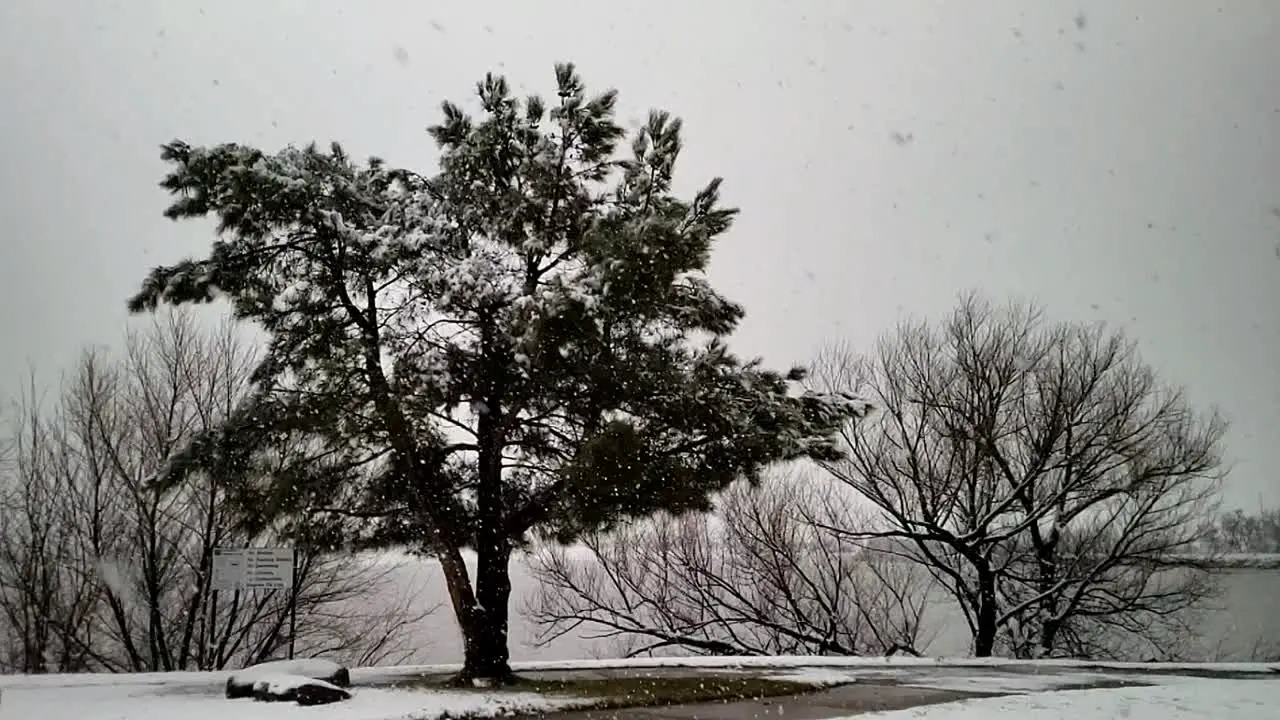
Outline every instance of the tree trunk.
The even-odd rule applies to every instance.
[[[464,641],[464,668],[453,679],[453,685],[470,686],[476,684],[510,684],[517,681],[509,666],[508,619],[511,586],[509,572],[511,545],[507,536],[502,503],[501,466],[493,464],[483,451],[479,469],[480,480],[477,496],[479,511],[474,542],[478,560],[474,591],[460,550],[456,547],[441,548],[437,552],[454,612]],[[492,481],[496,466],[498,481]]]
[[[511,546],[508,530],[503,475],[504,426],[502,380],[505,370],[489,353],[492,347],[492,328],[486,324],[482,329],[482,349],[486,353],[487,377],[478,403],[477,430],[477,513],[474,543],[478,558],[476,578],[476,601],[468,631],[464,629],[465,653],[463,670],[456,679],[457,683],[509,684],[517,681],[509,665],[508,630],[508,613],[511,588],[509,573]]]
[[[976,610],[976,618],[974,638],[974,653],[976,657],[991,657],[994,651],[997,629],[997,610],[994,573],[980,571],[978,577],[978,606]]]
[[[510,551],[504,542],[499,545],[479,548],[476,584],[476,604],[470,636],[466,638],[464,667],[459,679],[470,683],[478,680],[492,684],[512,684],[516,679],[510,667],[508,639],[509,619],[509,604],[511,589],[509,570]]]
[[[1037,587],[1039,592],[1044,596],[1039,604],[1039,619],[1040,623],[1037,653],[1038,658],[1052,657],[1061,625],[1059,618],[1060,598],[1054,588],[1058,580],[1058,565],[1055,550],[1049,544],[1039,549],[1038,558],[1040,581]]]
[[[472,588],[470,578],[461,553],[457,548],[442,548],[435,552],[444,576],[452,607],[466,646],[469,650],[475,631],[478,620],[478,604]]]
[[[1040,634],[1039,651],[1041,658],[1047,658],[1052,656],[1055,648],[1057,635],[1060,627],[1060,623],[1052,617],[1043,621]]]
[[[1053,520],[1047,535],[1041,532],[1040,522],[1034,523],[1029,527],[1032,542],[1035,549],[1038,577],[1037,591],[1042,595],[1039,610],[1040,632],[1036,651],[1038,659],[1050,657],[1053,653],[1061,623],[1058,619],[1060,600],[1059,592],[1055,590],[1060,579],[1058,551],[1061,540],[1062,523],[1066,522],[1065,495],[1054,505]],[[1064,430],[1065,456],[1066,461],[1063,470],[1063,483],[1070,483],[1074,474],[1075,458],[1072,424],[1068,424]]]

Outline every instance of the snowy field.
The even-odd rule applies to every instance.
[[[1066,691],[980,699],[881,713],[858,714],[848,720],[986,720],[990,718],[1033,718],[1037,720],[1243,720],[1270,720],[1276,717],[1276,708],[1280,702],[1280,682],[1240,680],[1189,680],[1160,686]]]
[[[358,690],[351,700],[327,706],[302,707],[292,703],[261,703],[250,700],[228,700],[222,697],[222,688],[213,684],[200,685],[151,683],[126,684],[52,688],[22,688],[5,690],[0,698],[0,718],[40,720],[248,720],[291,720],[296,717],[311,720],[385,720],[430,719],[446,713],[479,713],[495,716],[499,711],[556,709],[560,704],[534,694],[523,695],[509,694],[501,698],[474,693],[454,692],[425,693],[368,688]]]
[[[519,664],[521,671],[683,666],[709,668],[753,669],[773,676],[822,685],[850,682],[892,682],[920,687],[1016,694],[1012,697],[973,700],[858,718],[957,720],[995,716],[1097,720],[1126,717],[1135,720],[1250,720],[1274,717],[1274,707],[1280,706],[1280,675],[1265,664],[1174,665],[1029,663],[998,660],[961,660],[789,657],[785,658],[653,659],[640,662],[588,661]],[[54,720],[223,720],[230,715],[238,720],[430,720],[446,713],[486,715],[543,711],[572,707],[576,702],[523,693],[405,691],[369,686],[407,675],[450,670],[442,665],[398,668],[372,668],[353,671],[354,699],[334,705],[306,708],[290,704],[223,699],[224,673],[14,676],[0,678],[0,718]],[[1062,690],[1119,678],[1153,685],[1105,690]],[[1260,679],[1209,679],[1171,674],[1172,672],[1230,671]]]

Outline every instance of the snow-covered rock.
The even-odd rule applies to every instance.
[[[270,702],[295,702],[300,705],[308,706],[332,703],[351,699],[351,694],[347,690],[325,681],[297,675],[278,674],[261,676],[253,685],[253,696],[255,700]]]
[[[225,692],[227,698],[233,699],[254,697],[256,685],[261,681],[281,677],[297,677],[324,682],[340,688],[350,687],[350,674],[348,669],[337,662],[320,658],[309,658],[266,662],[245,668],[230,675],[226,681]]]

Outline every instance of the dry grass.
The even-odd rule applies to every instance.
[[[812,684],[744,675],[704,675],[673,677],[633,675],[621,677],[590,677],[567,679],[524,678],[505,689],[514,692],[528,692],[582,700],[584,708],[611,710],[639,707],[653,707],[694,703],[731,702],[803,694],[820,689]],[[439,678],[421,678],[403,684],[410,687],[427,688],[443,687]]]

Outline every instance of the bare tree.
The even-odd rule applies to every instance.
[[[1268,508],[1260,508],[1255,513],[1247,513],[1241,509],[1236,509],[1219,516],[1211,529],[1208,544],[1212,550],[1224,553],[1239,554],[1280,554],[1280,510]]]
[[[1213,590],[1206,568],[1189,557],[1200,546],[1214,510],[1222,473],[1220,443],[1226,424],[1214,413],[1196,414],[1179,390],[1163,386],[1124,336],[1105,327],[1047,323],[1038,307],[1016,304],[999,308],[970,294],[943,324],[907,323],[881,341],[873,355],[860,357],[838,348],[823,354],[816,373],[825,388],[863,394],[878,410],[871,419],[846,429],[847,459],[826,465],[831,475],[874,504],[893,526],[890,530],[844,529],[853,538],[895,538],[906,555],[925,566],[958,602],[971,628],[976,655],[991,655],[1001,639],[1017,655],[1117,655],[1139,638],[1167,647],[1159,633],[1184,620]]]
[[[827,525],[857,523],[852,506],[840,504],[830,486],[814,485],[799,477],[767,479],[760,488],[738,483],[721,496],[715,515],[665,516],[587,538],[584,549],[545,548],[531,562],[540,589],[524,611],[543,631],[538,639],[544,643],[584,628],[591,639],[610,638],[626,643],[628,656],[673,649],[713,655],[734,654],[761,655],[792,654],[847,655],[917,653],[925,608],[924,573],[858,541],[823,530],[815,520]]]
[[[28,671],[100,669],[114,671],[209,669],[277,657],[292,640],[299,653],[336,652],[361,663],[404,658],[415,649],[404,645],[413,626],[435,609],[390,583],[393,569],[319,544],[302,546],[292,590],[238,594],[213,592],[209,570],[214,547],[274,544],[279,539],[268,529],[247,530],[229,506],[226,478],[204,475],[174,490],[160,490],[152,480],[174,454],[198,434],[218,425],[241,401],[254,360],[251,348],[230,323],[208,331],[188,312],[155,316],[152,325],[129,336],[120,359],[90,350],[62,386],[58,404],[47,408],[28,401],[5,494],[7,531],[0,547],[0,604],[23,651],[14,668]],[[297,614],[296,637],[290,638],[290,606]]]
[[[68,488],[58,468],[54,430],[44,422],[33,376],[22,399],[16,404],[7,445],[10,455],[0,478],[0,612],[3,616],[7,655],[0,660],[6,670],[28,673],[84,670],[87,661],[84,653],[67,640],[67,633],[85,630],[95,597],[92,585],[68,571],[75,536],[63,521],[61,510]]]

